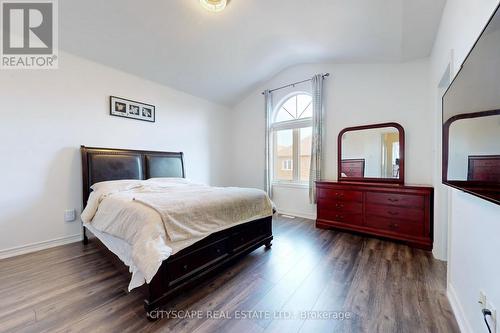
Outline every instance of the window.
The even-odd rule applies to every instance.
[[[273,178],[273,182],[306,183],[309,181],[309,176],[311,153],[312,125],[312,99],[310,95],[305,93],[298,93],[286,98],[280,103],[276,109],[271,127],[273,147],[272,146],[274,167]]]
[[[288,181],[293,181],[293,130],[286,129],[284,130],[278,130],[274,132],[275,150],[273,151],[274,159],[276,167],[281,166],[278,170],[275,171],[275,175],[276,179]]]
[[[283,160],[282,163],[282,170],[286,171],[290,171],[293,170],[292,167],[292,160]]]

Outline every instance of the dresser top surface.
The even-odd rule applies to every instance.
[[[405,185],[399,184],[386,183],[362,182],[336,181],[335,180],[321,180],[316,182],[317,185],[333,185],[337,186],[356,187],[382,188],[393,189],[424,189],[433,190],[433,187],[428,185],[404,184]]]

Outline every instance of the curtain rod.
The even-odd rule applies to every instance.
[[[304,83],[310,81],[312,81],[312,79],[307,79],[305,80],[299,81],[286,85],[273,89],[272,89],[268,91],[272,92],[283,89],[285,88],[294,86],[298,84]],[[323,78],[327,77],[331,74],[330,73],[326,73],[322,75]],[[265,93],[266,92],[262,92],[263,96]]]

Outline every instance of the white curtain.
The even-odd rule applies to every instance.
[[[316,203],[316,190],[315,181],[322,179],[322,154],[323,122],[324,105],[323,100],[323,74],[318,74],[313,76],[312,81],[312,104],[313,110],[312,123],[312,136],[311,159],[309,183],[309,197],[312,204]]]
[[[269,89],[264,92],[265,100],[265,122],[266,126],[265,143],[265,190],[272,199],[272,155],[271,144],[272,140],[271,131],[272,116],[273,108],[272,98],[272,94]]]

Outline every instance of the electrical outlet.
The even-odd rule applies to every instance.
[[[486,307],[491,311],[491,318],[489,318],[489,321],[492,327],[491,326],[491,331],[494,333],[498,332],[497,331],[497,314],[496,307],[492,304],[488,302]]]
[[[486,294],[482,291],[479,292],[479,297],[478,302],[481,309],[481,310],[485,308],[486,306]]]
[[[484,291],[480,291],[479,293],[479,297],[478,302],[480,306],[481,310],[486,309],[488,310],[492,313],[486,317],[488,323],[489,323],[491,330],[491,332],[496,333],[497,333],[497,314],[496,307],[491,303],[487,300],[487,297]]]
[[[64,212],[64,221],[67,222],[71,222],[76,220],[76,213],[75,209],[69,209]]]

